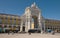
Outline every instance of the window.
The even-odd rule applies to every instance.
[[[9,18],[5,17],[6,20]]]
[[[1,24],[0,26],[1,28]]]
[[[5,25],[4,27],[6,28],[8,26]]]
[[[2,19],[0,19],[0,24],[2,24]]]

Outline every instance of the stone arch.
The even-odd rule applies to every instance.
[[[21,17],[23,17],[22,20],[21,27],[22,27],[26,29],[22,31],[24,31],[28,32],[28,30],[32,28],[31,27],[32,22],[34,22],[34,30],[36,28],[41,30],[42,32],[42,19],[41,10],[39,10],[39,8],[34,4],[36,3],[32,4],[32,6],[31,7],[27,7],[25,10],[25,14]],[[25,22],[25,25],[22,24]],[[34,21],[31,20],[33,19]],[[23,27],[23,26],[24,26],[25,27]]]

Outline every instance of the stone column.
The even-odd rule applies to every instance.
[[[31,19],[29,14],[27,15],[26,16],[26,24],[25,22],[26,29],[26,31],[27,33],[30,28],[31,23],[30,22]]]
[[[27,19],[26,17],[25,28],[25,32],[29,31],[28,30]]]
[[[29,17],[27,23],[28,27],[28,31],[30,28],[30,24],[31,26],[30,22],[30,18]]]
[[[45,28],[46,24],[45,26],[45,20],[43,20],[44,28],[44,33],[46,30],[46,26]]]
[[[30,19],[30,29],[32,29],[32,16]]]
[[[41,31],[42,34],[42,20],[40,12],[38,16],[38,21],[39,27],[38,27]]]
[[[20,32],[22,31],[23,21],[21,20]]]
[[[26,29],[27,32],[30,28],[31,22],[31,17],[30,19],[31,15],[31,7],[27,7],[25,10],[26,20],[27,18],[26,25],[27,28]]]

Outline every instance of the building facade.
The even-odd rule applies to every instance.
[[[20,16],[7,14],[0,13],[0,30],[2,27],[3,32],[4,31],[8,29],[13,30],[19,27],[20,27],[20,23],[21,21]]]
[[[42,31],[40,32],[45,31],[48,29],[55,30],[53,31],[60,32],[60,21],[59,20],[47,19],[44,18],[41,13],[41,9],[38,8],[34,2],[29,8],[28,6],[25,10],[25,13],[21,16],[16,15],[4,14],[1,13],[0,16],[0,29],[1,27],[8,28],[6,27],[12,28],[13,26],[13,29],[16,29],[14,27],[18,27],[16,26],[20,27],[19,30],[21,33],[23,31],[28,32],[29,29],[38,29]]]
[[[50,29],[56,32],[60,32],[60,21],[58,20],[49,19],[45,19],[45,27],[46,31],[48,29]]]

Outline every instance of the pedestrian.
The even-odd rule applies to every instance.
[[[9,36],[9,34],[10,34],[8,29],[7,31]]]
[[[52,31],[52,35],[56,34],[54,33],[56,32]]]
[[[31,32],[29,32],[29,35],[31,35]]]

